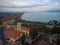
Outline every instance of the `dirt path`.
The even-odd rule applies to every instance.
[[[55,44],[49,44],[49,42],[43,40],[42,39],[38,45],[57,45]]]

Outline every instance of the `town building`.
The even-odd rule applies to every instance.
[[[9,37],[12,41],[14,41],[21,37],[23,33],[28,36],[29,36],[29,31],[32,30],[28,27],[22,27],[20,23],[20,25],[18,24],[17,26],[13,26],[12,25],[13,29],[4,29],[4,33],[5,37]]]

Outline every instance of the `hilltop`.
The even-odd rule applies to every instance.
[[[46,10],[48,11],[43,11],[46,12],[60,12],[60,10]]]

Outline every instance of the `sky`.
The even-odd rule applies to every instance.
[[[0,0],[0,12],[28,12],[35,11],[39,11],[52,10],[60,10],[60,0]]]

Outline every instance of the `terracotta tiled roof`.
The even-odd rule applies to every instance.
[[[13,38],[17,38],[16,37],[21,35],[23,33],[17,30],[4,30],[4,32],[5,36],[9,36]],[[21,27],[21,30],[26,31],[30,31],[31,29],[27,27]]]
[[[21,35],[23,33],[16,30],[4,30],[4,34],[5,36],[9,36],[13,38],[17,38],[16,37]]]
[[[21,30],[28,31],[32,30],[31,29],[27,27],[21,27]]]

